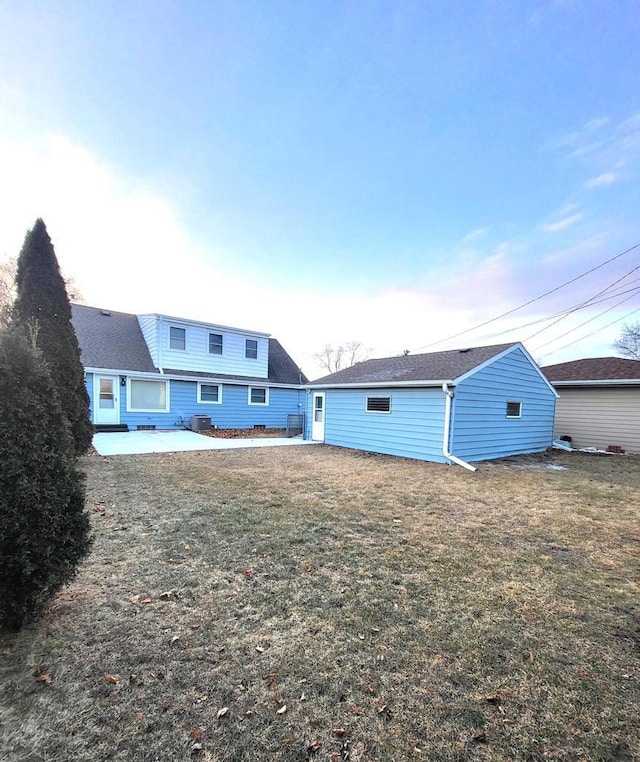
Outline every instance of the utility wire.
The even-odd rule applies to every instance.
[[[614,309],[621,304],[627,301],[635,296],[635,294],[631,294],[593,317],[592,317],[575,327],[541,345],[538,349],[540,349],[553,343],[586,325],[601,317]]]
[[[635,313],[640,312],[640,307],[623,316],[592,332],[584,336],[547,353],[546,355],[543,355],[541,359],[556,353],[587,339],[605,329],[619,322],[628,318]]]
[[[514,313],[579,280],[636,249],[640,247],[640,242],[625,250],[581,274],[542,294],[512,309],[471,328],[462,331],[442,339],[417,348],[417,350],[425,349],[440,344],[478,329]]]
[[[619,283],[632,273],[640,269],[640,265],[638,265],[604,289],[597,293],[588,300],[561,317],[558,318],[547,326],[534,333],[527,337],[524,341],[528,341],[543,332],[547,330],[576,311],[590,305],[590,302],[603,294],[611,288]]]

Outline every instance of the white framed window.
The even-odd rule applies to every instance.
[[[127,410],[130,412],[169,412],[170,408],[169,391],[169,382],[165,380],[139,379],[128,379]]]
[[[209,354],[223,355],[223,335],[216,333],[209,333]]]
[[[391,413],[391,396],[366,396],[366,412],[371,413]]]
[[[245,339],[245,358],[250,359],[257,359],[258,355],[258,344],[257,340],[251,339]]]
[[[522,401],[507,401],[506,406],[506,418],[520,418],[522,413]]]
[[[185,351],[186,349],[186,330],[187,329],[175,326],[169,326],[169,349]]]
[[[198,381],[198,385],[197,399],[198,403],[209,404],[222,404],[222,385],[202,383]]]
[[[249,387],[248,394],[248,405],[260,405],[265,406],[269,404],[269,389],[266,387]]]

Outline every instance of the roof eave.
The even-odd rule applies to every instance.
[[[566,387],[567,386],[640,386],[640,379],[601,379],[597,380],[591,379],[585,380],[573,380],[551,381],[550,383],[554,386]]]
[[[455,385],[455,381],[451,379],[440,379],[438,380],[391,381],[375,382],[362,381],[358,382],[321,384],[311,383],[304,385],[305,389],[310,389],[367,388],[411,387],[440,387],[444,384]]]

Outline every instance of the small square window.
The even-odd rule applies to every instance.
[[[368,396],[366,400],[366,412],[383,413],[390,413],[391,409],[391,397],[387,396],[382,396],[378,397]]]
[[[257,340],[246,339],[245,346],[245,357],[249,359],[257,359],[258,355],[258,344]]]
[[[249,387],[249,404],[254,405],[268,405],[268,391],[266,387]]]
[[[223,335],[215,333],[209,333],[209,353],[219,355],[223,355]]]
[[[519,401],[508,401],[506,407],[506,418],[521,418],[522,403]]]
[[[198,386],[198,403],[220,404],[222,400],[221,389],[220,385],[199,383]]]
[[[186,348],[186,329],[172,326],[170,326],[169,333],[169,345],[171,349],[184,351]]]

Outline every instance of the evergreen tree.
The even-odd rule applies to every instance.
[[[68,421],[62,410],[54,384],[39,351],[30,344],[22,331],[0,332],[0,630],[17,630],[27,621],[40,612],[45,604],[61,587],[75,576],[78,563],[87,555],[91,544],[82,477],[76,469],[73,442]]]
[[[34,332],[37,344],[47,365],[60,399],[63,411],[69,420],[76,454],[83,454],[91,444],[93,429],[89,415],[89,400],[84,381],[84,375],[77,338],[71,322],[71,309],[64,281],[61,275],[53,246],[42,219],[38,219],[27,235],[18,259],[16,279],[17,297],[14,305],[13,318],[16,324]]]

